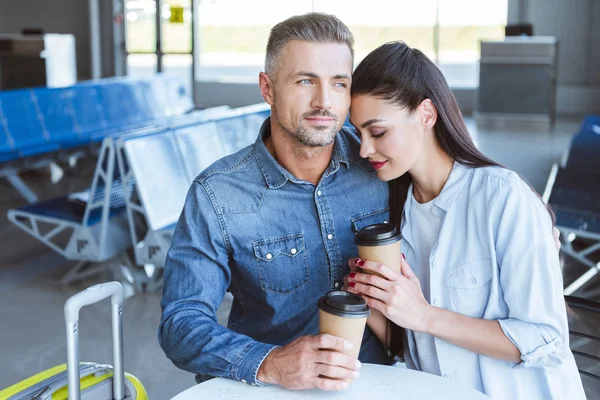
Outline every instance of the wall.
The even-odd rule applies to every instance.
[[[509,22],[518,22],[519,16],[523,22],[532,22],[535,35],[554,36],[558,38],[559,42],[557,109],[560,114],[600,113],[600,2],[596,0],[509,0]]]
[[[89,17],[88,0],[0,0],[0,33],[21,33],[22,28],[40,28],[46,33],[70,33],[75,35],[78,79],[89,79],[91,72],[91,67],[89,51],[89,34],[88,23]]]
[[[0,33],[21,33],[22,28],[40,28],[46,33],[69,33],[75,35],[78,79],[82,80],[91,79],[91,64],[89,18],[89,0],[0,0]],[[111,0],[99,0],[100,4],[102,39],[101,47],[102,51],[102,76],[114,76],[113,38],[112,25],[113,6]]]

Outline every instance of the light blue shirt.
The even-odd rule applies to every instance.
[[[472,387],[496,399],[570,399],[585,399],[583,388],[569,344],[569,338],[562,277],[558,255],[551,232],[552,226],[551,220],[542,202],[524,181],[514,172],[497,167],[473,168],[455,163],[448,180],[439,196],[434,201],[433,212],[441,216],[443,221],[429,258],[430,278],[430,301],[432,305],[472,317],[498,321],[502,330],[520,351],[522,363],[514,364],[478,354],[436,338],[435,342],[441,375],[460,384]],[[412,196],[408,196],[404,209],[402,250],[410,265],[417,265],[411,226]],[[408,368],[420,369],[413,332],[408,331],[405,358]]]

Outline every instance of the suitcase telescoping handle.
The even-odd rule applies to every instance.
[[[80,309],[85,306],[90,305],[111,297],[112,319],[113,368],[114,373],[113,384],[113,399],[118,400],[125,398],[124,385],[122,316],[123,288],[119,282],[109,282],[95,285],[69,298],[65,304],[64,311],[66,324],[67,350],[68,394],[69,400],[80,400],[79,350],[79,331],[78,322]]]

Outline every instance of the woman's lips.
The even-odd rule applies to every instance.
[[[371,164],[374,169],[377,170],[383,167],[387,162],[388,161],[371,161]]]

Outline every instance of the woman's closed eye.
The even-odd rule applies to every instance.
[[[376,138],[380,138],[384,136],[387,132],[388,131],[382,130],[383,131],[377,130],[378,131],[373,130],[375,131],[370,131],[371,137]]]

